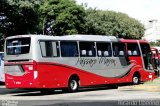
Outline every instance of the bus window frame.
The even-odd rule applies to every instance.
[[[127,49],[126,51],[126,46],[125,42],[112,42],[112,53],[113,57],[125,57],[128,55],[126,53]],[[114,44],[123,44],[124,46],[124,52],[123,50],[124,54],[124,55],[121,56],[121,54],[120,56],[118,52],[118,54],[118,56],[115,55],[114,50]],[[119,53],[120,52],[119,49],[118,51]]]
[[[56,57],[60,57],[60,45],[59,45],[59,41],[58,40],[38,40],[39,43],[40,51],[41,51],[41,55],[43,58],[56,58]],[[57,44],[56,46],[58,46],[58,48],[57,48],[57,56],[53,56],[53,50],[52,50],[52,56],[43,56],[42,49],[40,42],[46,42],[46,41],[56,42]],[[53,48],[52,49],[53,49]]]
[[[136,42],[127,42],[126,45],[126,53],[128,57],[137,57],[141,56],[139,44]],[[130,55],[128,53],[129,48],[128,50],[128,44],[136,44],[138,48],[138,52],[137,55],[132,55],[134,54]]]
[[[62,58],[69,57],[67,58],[72,57],[76,57],[74,58],[79,57],[79,45],[77,41],[71,40],[61,40],[60,42],[59,40],[59,45],[60,49],[59,47],[60,51],[60,57],[64,57]],[[61,42],[72,42],[76,43],[77,49],[77,54],[74,56],[62,56],[62,53]]]
[[[103,42],[97,41],[96,44],[96,56],[99,57],[113,57],[113,51],[112,46],[112,42]],[[108,53],[112,55],[107,56],[99,56],[98,53],[97,43],[101,44],[99,43],[103,44],[102,43],[106,44],[104,43],[109,44],[110,48],[110,52],[112,53]]]
[[[97,52],[96,49],[97,51],[96,42],[95,41],[79,41],[79,56],[82,57],[97,57]],[[94,52],[95,52],[93,56],[91,56],[87,55],[87,50],[86,52],[86,56],[83,56],[81,53],[80,43],[84,43],[82,42],[89,43],[93,43],[94,45]]]
[[[31,37],[21,37],[23,38],[19,38],[7,39],[6,42],[6,48],[5,46],[6,51],[6,55],[10,56],[9,55],[11,56],[18,55],[23,55],[30,54],[31,50],[31,44],[32,40],[31,42]],[[16,54],[8,54],[8,50],[7,46],[8,40],[15,40],[16,39],[29,39],[30,41],[28,45],[29,45],[29,51],[27,53],[23,53],[21,54],[22,53],[18,54],[20,53]]]

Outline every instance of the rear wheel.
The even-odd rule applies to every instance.
[[[74,77],[70,78],[70,79],[68,83],[68,91],[70,92],[74,92],[78,91],[79,85],[79,79],[75,77]]]
[[[134,75],[133,76],[132,81],[134,85],[136,85],[140,83],[140,75],[136,74]]]

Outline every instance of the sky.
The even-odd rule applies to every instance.
[[[83,3],[87,3],[88,7],[91,7],[103,10],[112,10],[118,12],[122,12],[127,14],[131,17],[136,19],[142,22],[147,22],[147,21],[155,19],[160,20],[160,0],[77,0],[75,1],[79,4]]]

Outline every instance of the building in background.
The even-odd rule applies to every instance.
[[[145,24],[145,29],[146,29],[143,39],[148,40],[146,41],[153,42],[160,41],[160,21],[156,20],[151,20],[146,23]]]

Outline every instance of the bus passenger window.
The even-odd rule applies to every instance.
[[[137,43],[128,43],[127,46],[128,52],[128,56],[139,56],[140,55],[139,48]]]
[[[116,57],[121,57],[126,55],[126,53],[125,50],[126,52],[125,48],[125,44],[121,43],[113,43],[113,55]]]
[[[85,52],[86,55],[84,55],[84,52],[83,55],[81,51],[80,56],[85,57],[83,56],[87,56],[92,57],[96,56],[95,45],[95,43],[93,42],[79,42],[80,51],[86,50],[86,54]]]
[[[97,42],[96,44],[97,46],[97,56],[100,57],[107,57],[112,56],[111,46],[110,43]]]
[[[52,47],[53,53],[53,57],[55,57],[59,56],[59,49],[58,42],[52,42]]]
[[[59,56],[59,53],[58,42],[50,41],[40,41],[41,52],[43,57],[55,57]]]
[[[78,47],[77,42],[70,42],[66,41],[65,43],[65,41],[61,41],[60,45],[61,43],[61,56],[64,57],[77,57],[78,55]]]
[[[52,49],[52,42],[51,41],[47,41],[45,42],[46,52],[46,56],[48,57],[52,57],[53,52]]]

